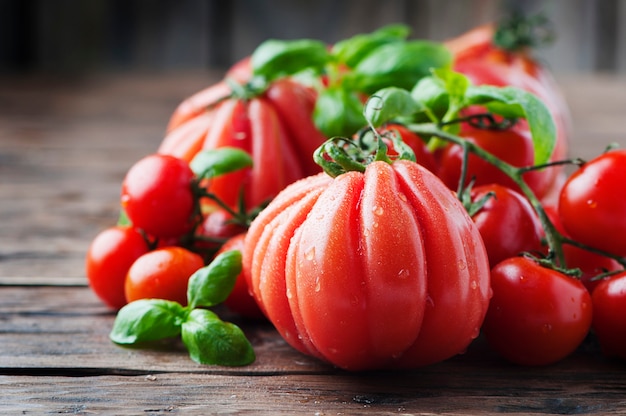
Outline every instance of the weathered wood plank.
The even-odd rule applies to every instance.
[[[622,375],[616,371],[590,377],[587,373],[573,372],[565,378],[557,371],[519,369],[496,371],[474,366],[439,371],[429,370],[398,374],[375,373],[365,374],[253,374],[244,377],[231,375],[167,373],[127,376],[99,376],[77,377],[53,375],[32,377],[20,376],[0,376],[0,385],[3,395],[0,411],[9,414],[20,412],[74,413],[157,414],[175,412],[190,414],[404,414],[495,414],[508,413],[541,414],[623,414],[626,408],[625,388]]]

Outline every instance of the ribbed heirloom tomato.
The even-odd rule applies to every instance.
[[[391,368],[410,368],[438,362],[462,352],[478,334],[486,311],[489,297],[489,266],[484,246],[477,228],[453,193],[433,174],[415,162],[397,159],[392,163],[373,161],[362,172],[350,171],[333,178],[323,173],[299,181],[283,190],[252,223],[245,241],[243,270],[255,298],[267,316],[287,342],[300,351],[348,370]]]

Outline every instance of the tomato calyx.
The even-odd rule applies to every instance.
[[[366,166],[376,161],[382,161],[390,164],[397,160],[408,160],[415,161],[415,155],[413,151],[401,138],[395,131],[387,131],[381,135],[373,127],[360,130],[355,140],[342,137],[335,137],[328,140],[317,149],[314,154],[314,159],[330,177],[336,177],[349,171],[365,172]],[[391,142],[397,154],[392,157],[388,154],[388,148],[385,139]]]

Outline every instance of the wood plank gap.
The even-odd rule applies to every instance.
[[[51,276],[40,277],[20,276],[0,276],[0,286],[24,286],[28,287],[33,286],[51,286],[74,287],[84,287],[89,286],[86,277],[73,277]]]

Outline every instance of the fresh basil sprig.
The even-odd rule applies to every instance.
[[[433,123],[443,125],[456,119],[462,109],[475,105],[483,106],[492,113],[509,119],[522,118],[527,121],[531,133],[535,155],[535,165],[541,165],[548,162],[556,144],[556,127],[553,117],[544,103],[532,93],[512,86],[500,87],[485,85],[473,85],[463,74],[441,68],[432,71],[432,75],[420,80],[410,92],[397,88],[383,88],[372,95],[379,98],[364,110],[368,121],[377,127],[389,121],[397,119],[419,120],[423,122],[424,116]]]
[[[241,251],[233,250],[219,255],[208,265],[195,272],[190,278],[188,285],[188,306],[183,306],[176,302],[160,299],[143,299],[132,302],[120,309],[116,318],[109,338],[116,344],[129,345],[149,342],[181,336],[192,360],[200,364],[234,366],[248,365],[256,359],[252,346],[241,329],[232,323],[222,321],[215,313],[207,309],[224,301],[233,289],[237,277],[241,271]]]

